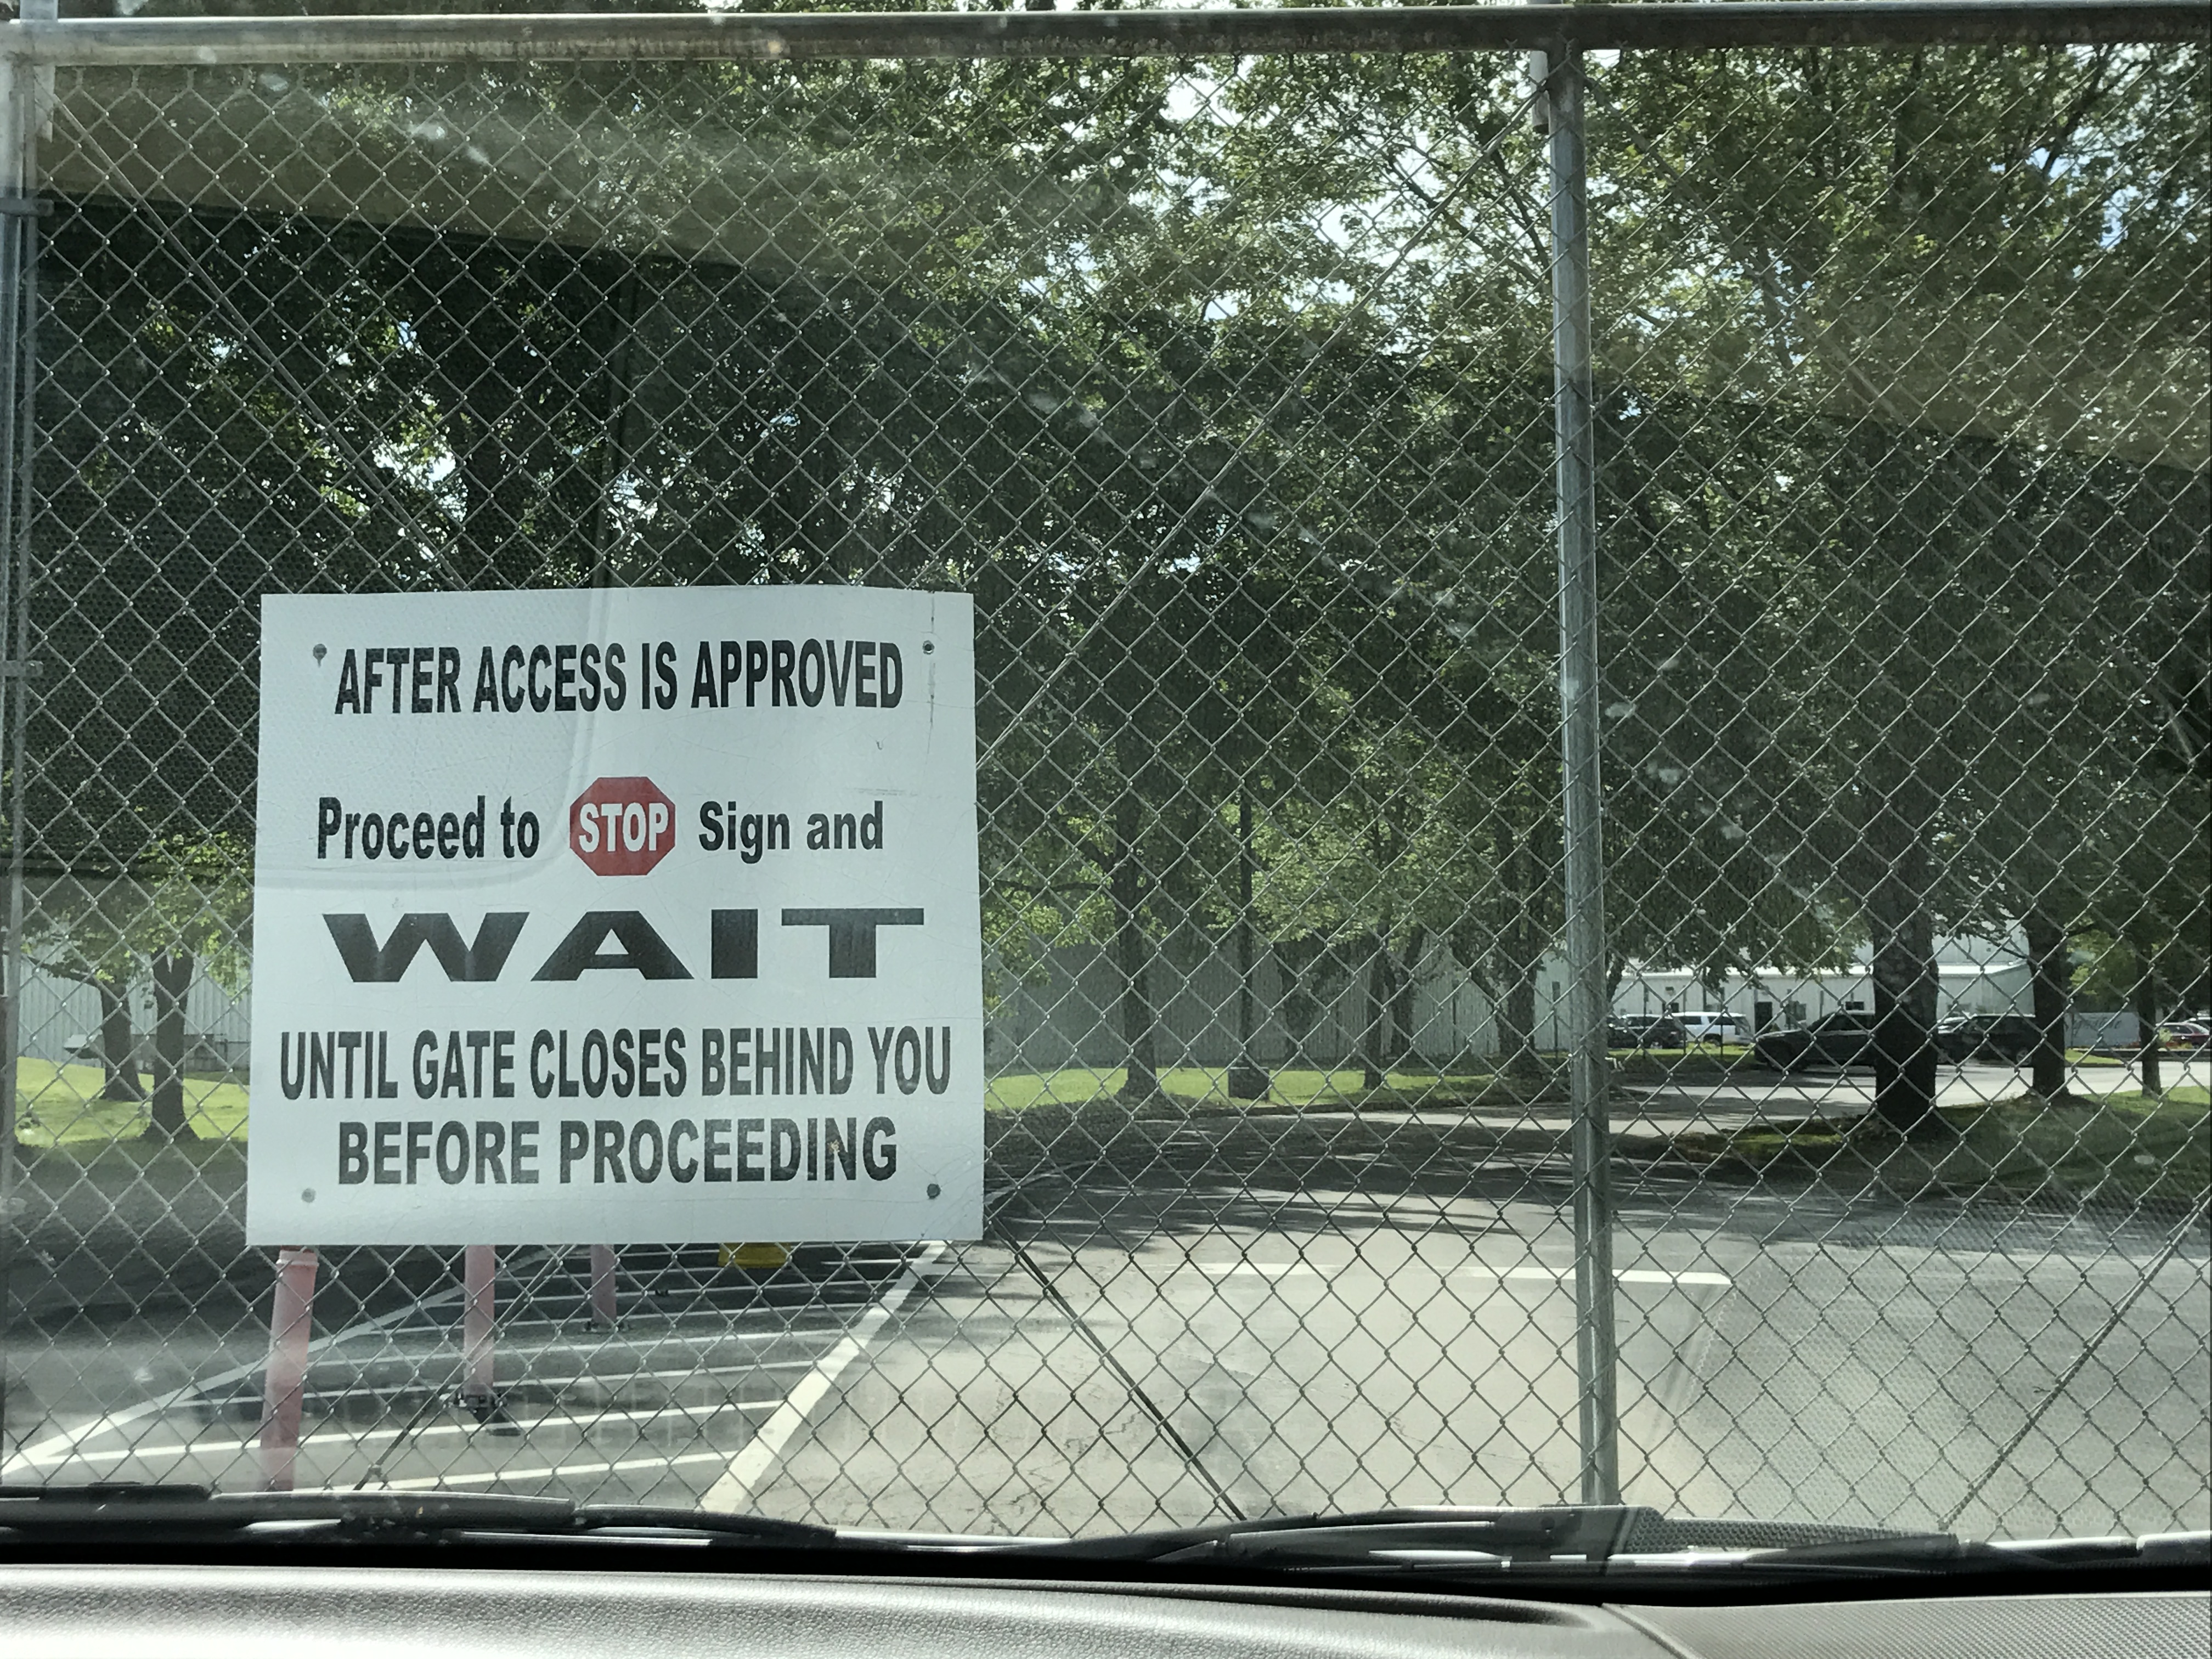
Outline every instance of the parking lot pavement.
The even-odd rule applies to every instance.
[[[497,1283],[497,1413],[486,1422],[460,1404],[462,1299],[458,1284],[431,1287],[386,1314],[319,1330],[310,1353],[296,1479],[300,1487],[592,1491],[609,1500],[696,1504],[916,1255],[909,1246],[801,1249],[786,1267],[768,1271],[720,1268],[714,1246],[626,1251],[618,1277],[620,1317],[611,1329],[593,1321],[585,1252],[519,1250],[505,1254]],[[267,1329],[245,1322],[223,1343],[198,1342],[195,1374],[173,1386],[69,1413],[72,1380],[131,1374],[134,1356],[171,1351],[171,1334],[151,1328],[113,1340],[59,1340],[26,1367],[25,1382],[49,1394],[49,1414],[66,1424],[20,1445],[3,1468],[8,1480],[168,1480],[247,1489],[257,1484]]]
[[[508,1491],[745,1509],[844,1525],[1061,1534],[1372,1504],[1553,1502],[1577,1495],[1571,1192],[1563,1146],[1517,1149],[1476,1124],[1370,1115],[1146,1124],[1081,1170],[1046,1169],[995,1204],[985,1240],[950,1246],[810,1247],[773,1272],[720,1267],[711,1248],[624,1252],[619,1326],[592,1324],[582,1252],[507,1251],[499,1279],[501,1418],[485,1424],[457,1406],[460,1296],[449,1277],[383,1278],[390,1304],[332,1297],[309,1373],[300,1485]],[[1622,1471],[1629,1498],[1683,1512],[1960,1526],[1969,1532],[2159,1530],[2207,1525],[2209,1303],[2203,1223],[1933,1198],[1905,1203],[1709,1182],[1663,1164],[1623,1177],[1615,1240]],[[39,1424],[5,1465],[9,1480],[196,1480],[234,1490],[255,1485],[265,1323],[177,1309],[15,1345],[11,1421]],[[233,1297],[266,1318],[266,1281]]]
[[[1556,1502],[1576,1496],[1571,1240],[1559,1209],[1524,1198],[1315,1189],[1221,1198],[1154,1191],[1138,1182],[1066,1190],[1018,1242],[963,1249],[935,1295],[872,1352],[758,1492],[767,1512],[870,1525],[1068,1533],[1388,1504]],[[1955,1523],[1976,1534],[2156,1529],[2207,1525],[2206,1263],[2201,1231],[2172,1252],[2155,1228],[2100,1231],[2069,1220],[1971,1211],[1683,1202],[1644,1192],[1616,1237],[1623,1475],[1628,1498],[1672,1510],[1924,1526]]]
[[[1571,1243],[1548,1206],[1469,1197],[1441,1205],[1342,1189],[1248,1195],[1236,1201],[1103,1182],[1058,1194],[1050,1219],[1007,1226],[1008,1237],[962,1250],[927,1307],[906,1321],[759,1491],[768,1513],[872,1525],[1062,1534],[1188,1524],[1229,1516],[1445,1502],[1556,1502],[1574,1483]],[[1696,1320],[1698,1304],[1725,1294],[1730,1279],[1686,1238],[1638,1250],[1620,1277],[1626,1318]]]

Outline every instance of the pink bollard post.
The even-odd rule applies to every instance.
[[[294,1489],[312,1322],[312,1306],[319,1258],[314,1248],[286,1247],[279,1250],[272,1307],[259,1449],[264,1490],[286,1492]]]
[[[495,1250],[492,1246],[469,1246],[465,1250],[464,1367],[461,1395],[464,1402],[483,1413],[495,1405],[494,1339]]]
[[[610,1327],[617,1323],[617,1311],[616,1281],[617,1255],[611,1246],[593,1245],[590,1247],[591,1302],[595,1322]]]

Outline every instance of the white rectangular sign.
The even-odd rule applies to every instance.
[[[968,596],[835,586],[267,598],[264,601],[247,1237],[257,1244],[460,1244],[963,1238],[981,1233],[983,1075],[975,779],[973,612]]]

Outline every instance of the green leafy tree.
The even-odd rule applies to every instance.
[[[1934,933],[2035,896],[2027,826],[2063,841],[2083,826],[2053,803],[2075,773],[2142,743],[2128,708],[2147,686],[2186,685],[2174,644],[2203,587],[2202,510],[2158,477],[2203,478],[2202,311],[2180,299],[2202,275],[2201,199],[2180,183],[2204,133],[2202,78],[2170,53],[2004,51],[1778,54],[1757,65],[1637,57],[1607,78],[1604,135],[1623,204],[1612,262],[1632,291],[1611,310],[1615,494],[1658,581],[1698,603],[1649,614],[1641,639],[1614,653],[1610,700],[1632,711],[1623,739],[1650,772],[1671,773],[1814,902],[1854,908],[1874,946],[1879,1109],[1907,1128],[1927,1121],[1934,1102]],[[1985,878],[1992,866],[2021,871],[2008,889]],[[2116,495],[2158,507],[2114,512]]]

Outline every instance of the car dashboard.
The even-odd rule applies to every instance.
[[[1050,1655],[1055,1659],[1321,1659],[1321,1656],[1394,1659],[1919,1659],[2111,1654],[2119,1659],[2203,1659],[2212,1602],[2196,1591],[1838,1601],[1755,1605],[1573,1605],[1522,1599],[1215,1587],[711,1574],[216,1565],[37,1565],[0,1567],[0,1621],[12,1659],[106,1655],[204,1659],[295,1659],[304,1654],[451,1656],[453,1659],[580,1655],[663,1659],[711,1655],[777,1659],[977,1659]]]

